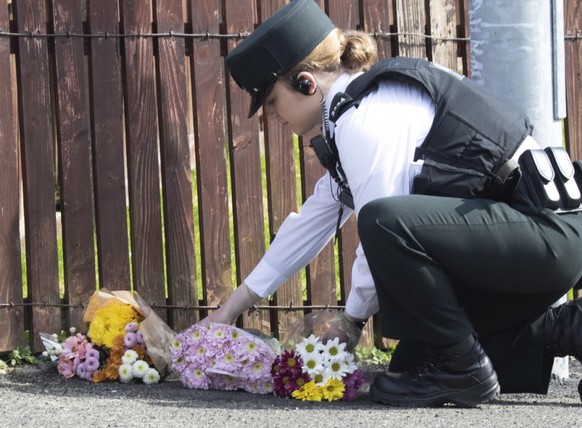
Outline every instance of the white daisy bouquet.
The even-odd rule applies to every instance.
[[[279,348],[277,340],[263,336],[229,325],[217,323],[203,323],[194,325],[174,337],[171,347],[171,358],[172,368],[179,376],[183,384],[190,388],[201,389],[235,390],[240,389],[250,392],[266,394],[272,392],[271,366],[277,356]]]
[[[286,349],[277,357],[272,366],[273,387],[275,395],[282,397],[291,397],[306,401],[330,401],[345,400],[350,401],[356,399],[359,388],[364,384],[364,375],[356,366],[353,355],[345,350],[345,343],[340,343],[338,338],[328,340],[324,343],[313,334],[297,343],[290,349]]]

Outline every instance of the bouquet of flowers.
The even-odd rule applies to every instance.
[[[319,401],[354,400],[357,396],[358,389],[364,384],[364,376],[355,364],[353,355],[345,350],[346,345],[337,338],[324,342],[313,334],[305,339],[306,325],[312,332],[314,325],[321,327],[335,316],[310,315],[301,320],[302,324],[291,329],[295,335],[302,335],[300,340],[290,340],[284,349],[276,339],[229,325],[216,323],[206,323],[196,324],[175,336],[171,346],[172,369],[178,374],[183,384],[193,389],[244,390],[254,393],[273,393],[279,397],[291,397],[302,400]]]
[[[235,390],[240,389],[250,392],[264,394],[272,392],[271,366],[277,355],[277,342],[265,336],[259,336],[248,331],[229,325],[217,323],[203,323],[194,325],[174,337],[171,347],[171,358],[173,370],[178,374],[183,384],[190,388],[203,389]]]
[[[287,349],[275,359],[271,371],[273,377],[274,393],[280,397],[291,397],[306,401],[336,401],[342,399],[348,401],[354,400],[360,387],[364,384],[364,376],[355,364],[353,355],[345,350],[345,343],[340,343],[338,338],[328,340],[325,344],[313,334],[299,342],[292,349]]]
[[[119,380],[123,382],[141,381],[148,384],[157,383],[167,372],[165,356],[173,332],[167,326],[138,295],[125,291],[114,291],[100,290],[93,295],[84,314],[83,321],[88,323],[88,329],[86,333],[77,332],[73,327],[70,331],[71,336],[39,333],[46,349],[45,353],[54,361],[58,361],[57,368],[59,373],[67,378],[78,377],[95,382]]]

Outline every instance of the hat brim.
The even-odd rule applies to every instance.
[[[251,118],[259,109],[262,106],[274,87],[274,82],[273,84],[264,89],[252,94],[251,99],[249,110],[247,118]]]

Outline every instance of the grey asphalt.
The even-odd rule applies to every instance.
[[[352,402],[317,403],[277,398],[271,395],[258,395],[242,392],[200,391],[187,389],[179,381],[170,379],[155,385],[110,383],[96,384],[77,379],[68,380],[61,377],[53,367],[28,366],[0,373],[0,425],[7,427],[193,427],[294,427],[472,427],[582,427],[582,406],[577,388],[582,372],[579,362],[571,362],[571,377],[561,383],[553,379],[548,395],[518,394],[503,394],[492,402],[470,409],[452,407],[421,409],[404,409],[387,407],[372,401],[368,394],[369,382],[379,367],[373,366],[363,367],[368,381],[358,399]]]

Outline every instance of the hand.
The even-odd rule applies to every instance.
[[[337,337],[341,343],[346,343],[345,350],[352,353],[361,338],[362,330],[355,321],[355,320],[350,317],[344,311],[340,311],[334,319],[332,319],[326,332],[322,338],[323,343]]]
[[[199,322],[213,322],[227,324],[233,324],[240,314],[253,306],[256,302],[260,300],[260,297],[247,287],[244,281],[224,302],[218,309]]]
[[[231,324],[234,322],[231,318],[229,314],[224,309],[224,307],[220,307],[201,320],[200,323],[212,323]]]

